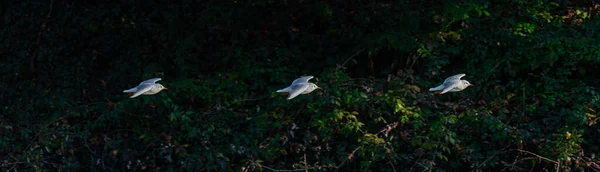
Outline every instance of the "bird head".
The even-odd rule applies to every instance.
[[[470,82],[466,80],[462,80],[465,85],[470,86],[475,86],[473,84],[469,83]]]
[[[314,91],[316,89],[323,89],[317,86],[317,85],[313,83],[309,83],[309,88],[307,90],[310,92]]]
[[[160,84],[157,84],[157,87],[161,90],[167,90],[169,89]]]

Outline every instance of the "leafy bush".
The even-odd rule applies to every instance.
[[[599,170],[597,113],[600,98],[597,93],[600,35],[597,5],[587,1],[423,1],[237,1],[119,2],[106,4],[91,2],[25,1],[2,3],[5,29],[1,32],[0,99],[3,110],[0,120],[0,163],[3,170],[92,170],[96,171],[151,170],[271,171],[284,170],[364,171],[463,170]],[[301,75],[313,75],[321,90],[289,100],[274,90],[284,88]],[[161,83],[170,89],[159,94],[131,99],[121,91],[153,77],[162,77]],[[427,91],[455,73],[466,73],[465,79],[476,85],[461,92],[434,95]]]

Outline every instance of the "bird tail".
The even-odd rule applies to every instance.
[[[129,93],[136,92],[137,89],[136,88],[132,88],[130,89],[122,91],[125,93]]]
[[[430,88],[429,91],[439,91],[443,89],[445,87],[442,85],[432,88]]]
[[[279,93],[284,92],[288,92],[292,90],[288,87],[286,88],[275,91]]]
[[[135,95],[137,94],[134,94],[130,96],[130,98],[134,98],[142,94]]]

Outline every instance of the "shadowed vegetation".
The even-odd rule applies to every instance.
[[[336,171],[531,171],[551,171],[600,170],[600,159],[594,155],[600,150],[600,129],[597,122],[600,105],[598,68],[600,63],[600,24],[597,1],[536,0],[522,1],[495,0],[417,1],[300,0],[176,1],[126,1],[112,2],[47,0],[0,1],[3,19],[0,31],[0,115],[0,166],[2,170],[37,171],[136,171],[145,170],[264,171],[287,170]],[[316,76],[311,81],[324,89],[290,99],[274,91],[289,86],[294,79],[304,75]],[[442,83],[445,78],[460,73],[466,73],[464,79],[475,85],[459,92],[434,95],[427,90]],[[170,90],[149,96],[144,95],[131,99],[121,91],[137,86],[141,81],[156,77]]]

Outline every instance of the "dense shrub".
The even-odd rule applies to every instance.
[[[416,171],[563,170],[600,170],[599,160],[595,155],[599,150],[597,115],[600,106],[598,69],[600,37],[597,4],[593,1],[486,1],[482,0],[442,1],[271,1],[127,1],[106,3],[77,1],[31,1],[2,1],[3,28],[0,32],[0,82],[0,99],[2,111],[0,121],[0,163],[3,170],[90,170],[97,171],[151,170],[272,171],[278,170],[369,171]],[[288,85],[301,75],[313,75],[321,90],[289,100],[275,91]],[[456,73],[466,73],[465,79],[476,85],[461,92],[433,95],[427,90]],[[153,77],[162,77],[161,83],[170,89],[157,94],[130,99],[123,91]]]

